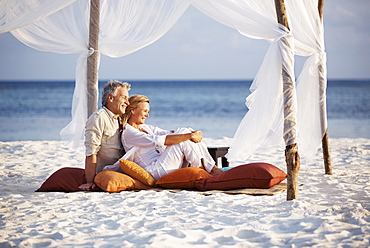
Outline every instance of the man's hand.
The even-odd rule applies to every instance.
[[[96,183],[87,183],[80,185],[79,188],[80,189],[84,191],[88,191],[93,190],[97,187],[95,184]]]
[[[202,132],[200,131],[192,131],[191,135],[191,139],[190,139],[192,142],[197,143],[201,142],[203,137],[202,136]]]
[[[86,157],[85,162],[85,175],[87,183],[83,184],[79,186],[79,189],[86,191],[89,191],[94,189],[97,187],[94,183],[94,180],[96,172],[97,156],[96,154],[92,154],[92,155]]]

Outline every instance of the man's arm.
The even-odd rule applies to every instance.
[[[86,156],[85,163],[85,175],[87,183],[84,184],[79,187],[82,190],[86,191],[91,190],[96,188],[96,184],[95,186],[94,179],[96,174],[97,158],[96,154],[93,154],[89,156]]]

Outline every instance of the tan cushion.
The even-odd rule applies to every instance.
[[[131,161],[127,160],[120,159],[120,166],[123,172],[128,175],[134,178],[147,185],[152,187],[155,185],[156,181],[151,174],[147,172],[147,171],[137,164]]]
[[[142,189],[146,189],[150,188],[139,181],[125,174],[116,171],[110,170],[106,170],[98,173],[95,177],[94,181],[97,186],[101,189],[105,191],[113,193],[114,192],[118,192],[126,190]]]

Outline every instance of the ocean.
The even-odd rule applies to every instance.
[[[247,80],[191,81],[128,81],[133,85],[129,95],[140,94],[148,96],[151,101],[151,111],[147,123],[166,129],[174,129],[179,126],[190,127],[203,131],[205,137],[216,139],[227,137],[232,138],[240,122],[248,110],[245,105],[245,99],[250,93],[249,88],[252,81]],[[74,87],[74,81],[66,81],[16,82],[0,82],[0,141],[45,140],[60,140],[59,131],[68,124],[71,118],[71,106]],[[328,80],[327,101],[329,138],[370,138],[370,80]],[[99,86],[100,93],[106,81],[100,81]],[[99,98],[99,107],[102,102]]]

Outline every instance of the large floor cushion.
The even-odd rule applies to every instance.
[[[80,168],[66,167],[58,170],[48,177],[46,180],[36,192],[51,192],[55,191],[60,192],[73,192],[80,191],[79,186],[86,183],[85,170]],[[98,192],[101,189],[97,189]]]
[[[246,188],[255,188],[268,189],[284,180],[287,176],[285,172],[273,165],[268,163],[249,163],[232,168],[218,175],[208,178],[196,181],[195,185],[198,190],[226,190]]]

